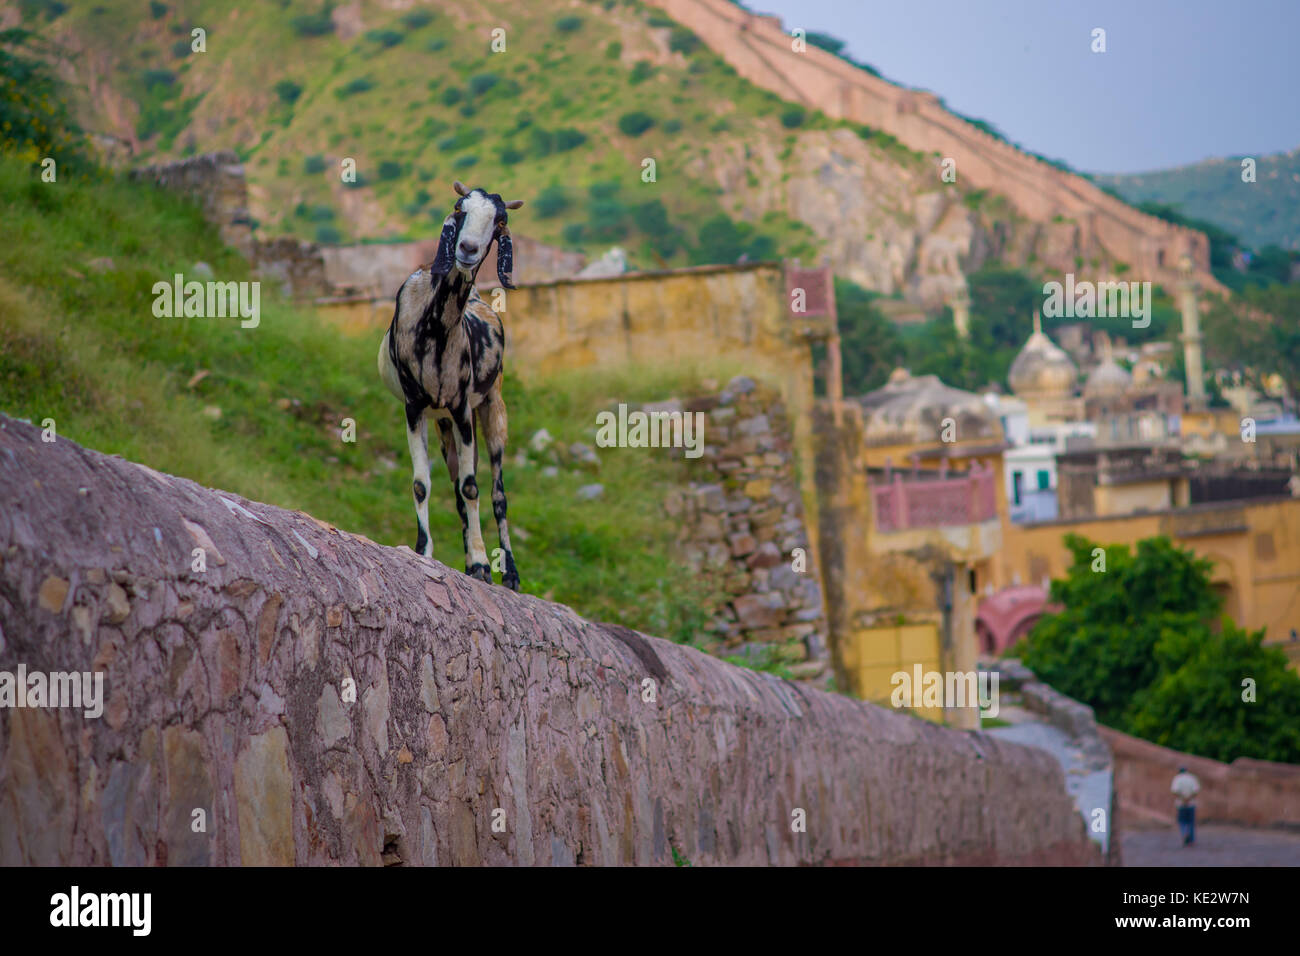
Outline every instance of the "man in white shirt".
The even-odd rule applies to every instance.
[[[1174,795],[1177,809],[1177,821],[1185,846],[1193,844],[1195,835],[1195,799],[1200,789],[1199,782],[1195,776],[1189,772],[1186,767],[1180,767],[1178,774],[1172,780],[1171,791]]]

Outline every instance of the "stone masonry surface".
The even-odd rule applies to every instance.
[[[385,547],[296,513],[245,500],[59,439],[45,444],[37,428],[0,416],[0,671],[103,671],[106,704],[99,720],[69,708],[0,708],[0,865],[29,864],[672,864],[675,851],[695,864],[897,863],[1100,863],[1051,756],[1034,749],[949,729],[735,667],[688,648],[580,618],[567,608],[479,583],[404,548]],[[791,830],[794,810],[806,810],[806,833]],[[192,830],[195,809],[206,813],[206,833]],[[203,548],[207,571],[193,571],[195,548]]]

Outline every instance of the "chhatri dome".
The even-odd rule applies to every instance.
[[[1084,394],[1089,397],[1096,397],[1122,395],[1132,383],[1132,376],[1117,363],[1113,358],[1110,340],[1107,336],[1104,340],[1104,359],[1090,373],[1084,387]]]
[[[1059,347],[1042,331],[1040,317],[1037,309],[1034,314],[1034,331],[1012,364],[1008,376],[1008,382],[1016,396],[1023,398],[1064,398],[1073,395],[1077,383],[1078,369],[1067,353]]]

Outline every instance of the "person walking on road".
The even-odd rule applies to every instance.
[[[1200,791],[1199,780],[1184,767],[1180,767],[1178,774],[1172,780],[1171,791],[1174,795],[1177,809],[1177,823],[1182,836],[1184,847],[1193,844],[1195,837],[1195,799]]]

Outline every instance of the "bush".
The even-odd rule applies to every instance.
[[[147,91],[159,86],[170,87],[175,85],[177,78],[176,74],[170,69],[147,69],[141,73],[141,81]]]
[[[39,157],[52,157],[61,165],[67,161],[83,159],[81,131],[73,121],[66,104],[65,86],[49,65],[53,48],[31,32],[18,28],[0,31],[0,131],[0,151],[30,152]]]
[[[302,90],[301,85],[290,80],[281,80],[275,84],[274,91],[282,102],[289,104],[295,103],[301,94]]]
[[[791,106],[784,110],[781,115],[781,123],[787,128],[796,128],[802,126],[806,120],[806,112],[803,108],[796,106]]]
[[[333,33],[332,6],[326,3],[317,13],[299,15],[292,18],[290,22],[293,29],[299,36],[306,37],[324,36]]]
[[[570,33],[575,32],[581,28],[583,24],[583,19],[578,16],[565,16],[555,20],[555,28],[558,32],[565,33]]]
[[[316,154],[304,158],[303,163],[303,169],[305,174],[312,175],[318,174],[324,171],[327,165],[323,156]]]
[[[420,9],[416,9],[409,12],[402,17],[402,23],[407,29],[412,31],[417,30],[427,25],[435,19],[435,14],[431,11]]]
[[[630,74],[629,81],[632,85],[636,85],[650,78],[655,72],[655,68],[651,62],[647,60],[638,60],[634,65]]]
[[[681,130],[683,125],[681,121],[674,117],[664,122],[661,127],[664,132],[670,134],[675,133]]]
[[[685,27],[678,26],[673,29],[670,36],[669,45],[670,50],[688,56],[700,47],[700,40],[692,31]]]
[[[367,77],[357,77],[335,91],[337,97],[342,98],[366,92],[374,88],[374,82]]]
[[[447,42],[444,37],[435,37],[428,42],[426,49],[431,52],[438,52],[446,48]]]
[[[396,179],[402,174],[402,166],[399,162],[391,160],[384,160],[379,163],[377,170],[377,178],[382,181]]]
[[[404,35],[398,31],[377,29],[368,31],[365,35],[367,40],[378,44],[385,48],[391,48],[401,43],[404,39]]]
[[[574,245],[579,245],[583,244],[586,238],[585,231],[585,227],[583,223],[576,222],[567,224],[562,231],[562,237],[567,244]]]
[[[569,207],[571,199],[563,186],[557,184],[548,187],[537,196],[533,203],[534,212],[540,218],[544,219],[551,218],[558,215]]]
[[[554,131],[555,152],[567,152],[584,144],[587,140],[586,135],[577,129],[569,128],[561,128]]]
[[[192,39],[183,39],[175,42],[171,48],[171,54],[174,59],[183,59],[192,53]]]
[[[150,0],[149,7],[151,18],[157,20],[166,15],[168,8],[164,3],[159,2],[159,0]]]
[[[493,73],[480,73],[471,77],[469,81],[469,88],[471,93],[476,96],[481,96],[496,86],[499,81],[499,77]]]
[[[639,137],[655,125],[654,117],[643,111],[634,111],[621,115],[618,121],[618,127],[626,136]]]
[[[476,165],[478,161],[478,157],[472,154],[468,154],[457,158],[453,164],[454,168],[468,168]]]
[[[459,102],[463,96],[463,91],[457,87],[447,87],[440,96],[441,100],[444,105],[451,106]]]
[[[620,41],[613,41],[606,47],[605,54],[606,58],[612,60],[618,60],[621,56],[623,47]]]
[[[328,245],[341,243],[342,239],[342,234],[337,228],[331,225],[322,225],[317,227],[315,234],[315,240],[319,243]]]
[[[500,151],[498,158],[503,165],[510,166],[516,165],[524,159],[525,155],[519,150],[513,146],[507,146]]]

